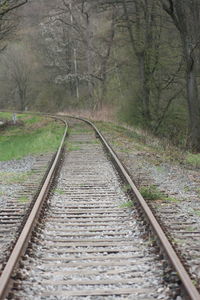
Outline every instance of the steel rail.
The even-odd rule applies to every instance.
[[[12,286],[11,277],[14,270],[19,261],[20,257],[24,254],[25,251],[31,236],[31,234],[38,219],[46,195],[47,195],[51,182],[56,170],[59,160],[61,156],[62,150],[67,133],[68,129],[68,125],[66,121],[62,120],[61,118],[55,117],[55,118],[65,123],[65,128],[63,136],[61,142],[54,160],[47,176],[37,198],[34,205],[32,210],[16,243],[11,254],[3,271],[0,278],[0,299],[2,300],[6,297],[9,292],[10,287]]]
[[[83,121],[89,124],[93,128],[107,150],[112,157],[117,166],[130,186],[136,198],[143,210],[153,230],[156,234],[164,251],[167,255],[168,259],[170,260],[172,265],[176,271],[180,279],[187,294],[190,298],[188,299],[195,300],[200,300],[200,295],[198,291],[194,285],[189,275],[172,246],[165,234],[163,230],[153,214],[151,210],[132,180],[130,176],[112,148],[108,143],[104,137],[93,123],[88,120],[82,118],[74,117],[75,118]]]

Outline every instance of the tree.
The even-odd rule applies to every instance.
[[[189,141],[191,148],[195,151],[200,151],[200,103],[198,87],[199,64],[200,44],[200,34],[199,30],[200,16],[200,2],[197,0],[161,0],[164,9],[171,18],[174,24],[179,31],[182,43],[183,52],[185,63],[186,86],[187,94],[187,99],[189,118]]]
[[[111,54],[111,49],[113,44],[115,28],[115,13],[113,9],[106,13],[108,17],[103,26],[99,28],[98,24],[101,23],[101,18],[105,19],[105,14],[102,16],[98,11],[98,7],[95,1],[74,0],[73,3],[69,0],[57,1],[61,3],[49,16],[42,24],[42,32],[46,57],[47,63],[55,75],[54,78],[55,82],[63,85],[72,92],[70,96],[76,98],[73,102],[83,101],[84,97],[85,106],[94,109],[98,109],[102,107],[103,100],[106,90],[106,84],[109,61]]]
[[[23,49],[16,45],[11,47],[13,48],[8,48],[5,54],[5,58],[4,60],[7,71],[7,79],[10,85],[10,89],[12,90],[13,97],[17,97],[15,99],[18,103],[17,107],[18,106],[21,111],[25,111],[28,104],[28,100],[27,95],[30,84],[30,76],[31,72],[30,67],[29,68],[30,63],[26,54],[23,50]]]

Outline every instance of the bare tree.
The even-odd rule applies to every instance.
[[[87,103],[94,109],[98,109],[102,107],[102,102],[105,95],[109,60],[114,39],[115,25],[115,13],[113,9],[106,13],[107,17],[102,34],[99,25],[102,16],[99,17],[96,2],[87,0],[74,0],[72,4],[71,0],[60,1],[59,7],[53,11],[49,17],[43,22],[42,27],[44,41],[46,48],[44,44],[45,53],[50,65],[55,71],[55,82],[65,85],[72,92],[71,95],[76,97],[75,102],[79,101],[79,94],[83,98],[87,99]],[[102,17],[105,19],[105,15]]]
[[[30,86],[30,77],[31,71],[29,66],[30,62],[28,62],[28,58],[26,54],[20,47],[15,45],[10,48],[6,50],[4,61],[7,73],[7,80],[9,80],[11,90],[13,91],[13,95],[15,96],[18,103],[18,105],[19,109],[23,111],[26,110],[28,103],[27,93]]]

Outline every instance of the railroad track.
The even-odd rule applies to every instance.
[[[68,150],[63,157],[63,162],[50,196],[47,198],[48,190],[52,184],[56,160],[53,165],[26,224],[5,268],[0,279],[0,299],[7,297],[14,299],[86,299],[141,299],[145,300],[158,299],[175,299],[181,295],[188,299],[199,300],[200,296],[148,207],[134,185],[131,179],[112,150],[98,131],[94,132],[90,125],[86,124],[79,120],[68,119],[72,128],[68,142]],[[156,239],[165,256],[172,262],[173,269],[171,269],[154,244],[145,223],[151,224],[152,229],[157,235]],[[56,158],[58,162],[61,153],[62,145]],[[136,208],[130,208],[133,199]],[[178,274],[179,280],[175,274],[174,269]],[[146,217],[143,222],[143,213]]]

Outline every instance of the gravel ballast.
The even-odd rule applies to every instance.
[[[200,287],[200,258],[199,254],[200,226],[200,169],[191,169],[186,166],[180,164],[174,160],[171,162],[157,153],[146,150],[144,144],[139,145],[142,150],[138,150],[138,143],[115,131],[104,127],[102,132],[114,149],[127,168],[138,188],[155,185],[161,191],[166,195],[166,200],[147,200],[154,211],[160,223],[168,234],[171,241],[178,248],[187,268],[190,272],[197,286]]]

